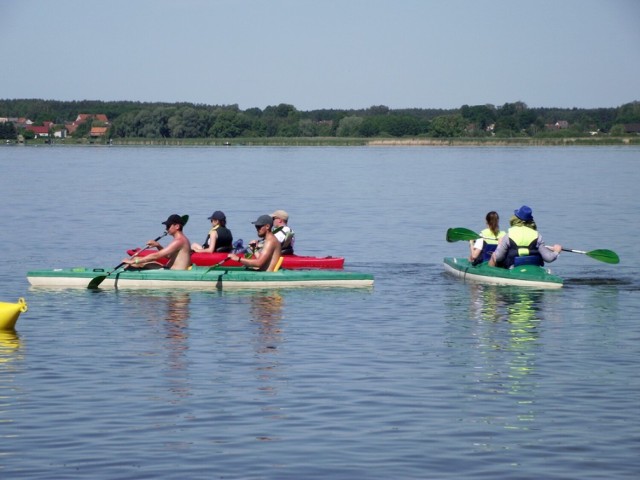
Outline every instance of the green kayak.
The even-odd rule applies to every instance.
[[[474,266],[465,258],[460,258],[446,257],[444,260],[444,267],[446,272],[466,281],[490,284],[523,286],[543,288],[561,288],[563,285],[563,279],[555,275],[551,274],[549,270],[542,267],[531,265],[525,265],[507,269],[495,267],[491,267],[484,263]]]
[[[106,277],[100,284],[100,288],[175,288],[198,289],[259,288],[308,287],[367,287],[373,285],[373,275],[339,270],[281,270],[277,272],[261,272],[238,267],[194,267],[189,270],[143,270],[137,271],[121,270],[115,271],[109,275],[109,268],[80,268],[37,270],[27,272],[27,279],[32,286],[41,287],[66,287],[87,288],[91,280],[101,276]]]

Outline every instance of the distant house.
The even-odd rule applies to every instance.
[[[106,124],[110,124],[108,118],[105,114],[79,114],[74,122],[77,126],[90,120],[95,121]]]
[[[89,134],[92,138],[102,137],[106,135],[108,128],[109,127],[92,127]]]
[[[49,135],[49,128],[44,126],[36,126],[30,125],[26,127],[27,132],[28,131],[32,131],[35,135],[36,138],[41,137],[48,137]]]
[[[35,135],[36,138],[43,137],[49,137],[49,133],[52,129],[54,125],[53,122],[47,121],[41,126],[37,126],[29,124],[24,128],[28,131],[32,131]]]
[[[629,124],[625,124],[624,127],[624,132],[627,133],[639,133],[640,135],[640,123],[633,123]]]
[[[108,126],[110,122],[105,114],[83,114],[78,115],[75,121],[69,124],[65,124],[65,127],[69,135],[73,135],[77,129],[79,125],[83,124],[89,121],[93,123],[93,122],[97,122]],[[99,135],[94,135],[90,133],[90,136],[95,137],[102,136],[105,134]],[[92,129],[96,127],[92,127]]]
[[[69,135],[73,135],[78,127],[78,124],[75,123],[65,124],[65,128],[67,131]]]

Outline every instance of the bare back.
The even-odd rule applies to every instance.
[[[181,232],[175,233],[174,240],[169,245],[158,252],[160,254],[169,258],[167,265],[170,269],[181,270],[187,270],[191,264],[191,251],[189,239]]]

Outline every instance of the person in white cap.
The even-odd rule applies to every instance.
[[[273,227],[272,232],[281,244],[282,252],[283,255],[290,255],[294,253],[295,232],[288,226],[288,222],[289,216],[287,212],[283,210],[277,210],[270,215],[273,219]]]

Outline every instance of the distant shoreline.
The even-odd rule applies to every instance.
[[[63,140],[57,139],[50,144],[44,139],[36,139],[27,141],[24,145],[29,146],[190,146],[218,146],[222,147],[243,146],[307,146],[334,147],[345,146],[400,147],[413,146],[438,147],[459,147],[463,146],[472,147],[547,146],[629,146],[640,145],[640,136],[608,137],[597,137],[537,138],[522,137],[518,138],[382,138],[300,137],[237,138],[231,139],[209,138],[192,138],[186,139],[170,138],[166,139],[122,138],[107,140],[93,140],[68,138]],[[7,146],[18,145],[14,141]]]

